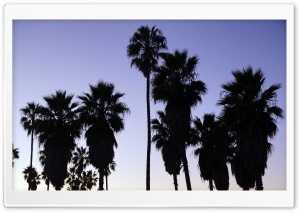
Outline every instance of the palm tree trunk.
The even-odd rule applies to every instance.
[[[47,186],[47,191],[49,191],[49,187],[50,183],[48,183]]]
[[[106,191],[108,191],[108,175],[105,175],[106,181]]]
[[[146,95],[147,103],[147,154],[146,171],[146,190],[150,190],[150,163],[151,145],[151,135],[150,118],[150,70],[147,77],[147,91]]]
[[[209,187],[212,192],[213,190],[213,183],[212,179],[209,179]]]
[[[102,190],[100,191],[104,190],[103,183],[104,185],[104,174],[103,170],[99,170],[99,190]]]
[[[260,175],[258,176],[256,176],[256,190],[263,190],[264,189],[262,180],[262,176]]]
[[[31,135],[31,148],[30,163],[30,168],[32,168],[32,164],[33,154],[33,131],[34,131],[32,128]],[[31,179],[31,172],[29,172],[29,174],[28,178]],[[28,190],[31,190],[30,184],[28,184]],[[33,120],[32,122],[32,127],[33,125]]]
[[[188,162],[186,156],[185,146],[183,145],[182,144],[180,150],[182,157],[182,159],[184,170],[186,182],[187,190],[192,190],[191,185],[190,179],[188,166]]]
[[[244,187],[243,190],[244,191],[248,191],[251,190],[247,187]]]
[[[175,174],[173,174],[174,185],[176,192],[178,189],[177,175]]]

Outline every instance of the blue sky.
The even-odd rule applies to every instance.
[[[185,21],[56,21],[27,21],[23,20],[13,22],[13,143],[20,151],[20,159],[15,161],[15,166],[13,170],[13,189],[20,190],[27,190],[27,183],[23,180],[22,170],[29,165],[30,149],[30,139],[20,125],[20,108],[32,101],[45,105],[42,97],[53,93],[59,89],[64,90],[77,96],[89,91],[88,84],[95,84],[101,79],[115,84],[116,90],[125,93],[123,100],[130,108],[131,114],[125,118],[125,130],[116,136],[119,146],[116,150],[116,170],[109,178],[109,190],[145,190],[146,142],[147,138],[146,129],[146,80],[140,72],[130,66],[130,61],[126,54],[126,47],[129,43],[129,39],[140,25],[156,26],[161,29],[167,40],[169,51],[188,49],[190,57],[196,54],[200,59],[196,70],[201,80],[206,83],[208,90],[207,94],[203,97],[203,103],[193,109],[193,117],[197,116],[201,118],[205,112],[219,114],[221,108],[215,105],[220,97],[221,85],[233,79],[231,71],[245,68],[250,65],[256,70],[260,67],[267,77],[265,88],[278,82],[283,86],[277,93],[278,105],[286,112],[286,26],[285,21]],[[269,160],[265,176],[263,180],[265,189],[286,189],[286,120],[278,120],[279,133],[271,142],[275,146],[274,151]],[[172,177],[165,171],[160,153],[152,145],[151,164],[151,189],[173,189]],[[196,190],[200,189],[207,190],[209,185],[200,179],[197,160],[192,154],[193,149],[188,149],[187,154],[190,170],[192,188]],[[37,139],[35,139],[35,149],[33,157],[33,165],[41,172],[37,152]],[[152,100],[151,107],[151,117],[155,118],[156,111],[164,107],[160,104],[154,105]],[[184,176],[182,172],[178,177],[179,183],[179,189],[186,190]],[[230,176],[230,190],[241,189],[236,185],[234,177]],[[76,141],[79,146],[85,146],[84,138]],[[37,190],[44,190],[46,187],[43,181]]]

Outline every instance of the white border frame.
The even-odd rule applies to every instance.
[[[186,4],[171,4],[167,3],[143,4],[130,3],[112,4],[7,4],[4,8],[4,129],[4,206],[9,207],[31,207],[35,206],[42,207],[201,207],[273,207],[293,207],[294,203],[294,6],[290,4],[198,4],[194,3]],[[51,19],[66,20],[119,20],[148,19],[159,20],[163,19],[190,20],[274,20],[286,20],[287,26],[287,108],[286,114],[287,128],[287,136],[286,140],[287,150],[286,191],[265,191],[261,192],[253,191],[246,192],[240,191],[220,191],[216,192],[204,191],[182,191],[178,192],[168,191],[119,191],[99,192],[95,191],[87,192],[82,191],[74,192],[48,192],[44,191],[32,192],[12,191],[11,147],[12,141],[12,20],[47,20]],[[155,10],[155,17],[151,12]],[[129,13],[132,9],[135,13]]]

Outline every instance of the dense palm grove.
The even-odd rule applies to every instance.
[[[146,190],[150,190],[150,181],[151,141],[161,153],[166,172],[174,179],[174,189],[178,190],[177,176],[183,171],[185,177],[187,190],[192,190],[192,185],[189,174],[189,168],[186,152],[187,147],[194,147],[194,154],[198,161],[199,179],[209,182],[209,190],[229,190],[229,172],[227,164],[231,164],[231,172],[235,177],[237,184],[244,190],[254,189],[263,191],[263,178],[267,166],[268,156],[273,152],[273,147],[270,141],[277,133],[277,118],[284,118],[282,109],[276,106],[276,93],[281,84],[275,84],[264,90],[263,88],[266,78],[261,70],[253,71],[251,67],[231,72],[234,79],[221,85],[220,99],[216,104],[222,107],[221,114],[206,114],[201,118],[192,116],[191,110],[202,103],[202,97],[208,92],[205,82],[201,81],[196,71],[198,60],[197,55],[189,56],[187,49],[176,50],[172,53],[167,52],[167,40],[163,35],[162,31],[156,27],[140,26],[130,39],[127,48],[127,56],[131,61],[131,65],[137,68],[146,79],[147,127],[146,178]],[[114,84],[101,80],[95,85],[89,85],[89,92],[84,92],[76,97],[60,89],[51,94],[43,97],[44,105],[30,102],[22,109],[21,124],[31,138],[31,150],[29,166],[23,170],[24,178],[28,184],[28,190],[36,190],[42,179],[45,183],[48,191],[50,183],[56,190],[60,190],[66,185],[68,190],[91,190],[94,186],[100,190],[108,190],[108,177],[115,169],[115,150],[118,146],[115,134],[125,129],[125,117],[131,113],[128,105],[121,101],[125,94],[115,90]],[[150,97],[156,103],[162,103],[165,107],[164,111],[157,111],[157,118],[150,119]],[[32,165],[33,154],[37,154],[43,170],[40,175]],[[76,141],[83,135],[85,139],[87,148],[76,146]],[[38,138],[39,149],[38,153],[33,152],[34,137]],[[19,150],[13,147],[13,160],[19,158]],[[90,165],[94,166],[94,170],[86,170]]]

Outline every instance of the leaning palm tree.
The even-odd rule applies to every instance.
[[[158,63],[159,55],[162,50],[167,49],[167,42],[165,37],[163,36],[162,31],[154,26],[151,29],[147,26],[140,26],[130,39],[130,43],[127,47],[127,57],[132,58],[131,62],[131,66],[135,66],[144,76],[147,80],[146,87],[147,113],[147,149],[146,172],[146,190],[150,190],[150,165],[151,143],[151,137],[150,114],[150,79],[151,73]]]
[[[72,152],[76,146],[75,141],[76,138],[80,138],[81,130],[81,124],[79,118],[79,113],[77,109],[78,103],[76,102],[72,103],[73,95],[67,95],[65,91],[56,91],[55,94],[43,97],[46,102],[47,106],[42,108],[41,113],[41,119],[38,123],[37,131],[39,134],[39,143],[43,149],[45,157],[45,162],[44,169],[45,173],[56,190],[60,190],[63,186],[67,175],[67,166],[70,161],[72,156]]]
[[[77,97],[82,100],[81,115],[81,120],[87,129],[85,133],[86,143],[89,148],[89,155],[90,163],[99,171],[99,190],[104,190],[103,186],[104,180],[104,172],[105,170],[113,160],[114,156],[114,147],[117,147],[117,142],[114,133],[121,132],[124,128],[124,116],[130,111],[126,104],[120,101],[120,98],[124,96],[124,93],[115,92],[115,88],[113,84],[100,81],[94,86],[90,84],[90,93],[85,93],[81,96]]]
[[[166,116],[164,112],[162,111],[158,111],[157,114],[159,118],[160,119],[153,119],[151,122],[152,126],[152,130],[156,132],[157,133],[153,136],[152,141],[155,145],[157,150],[161,150],[162,156],[164,163],[166,172],[173,176],[175,190],[178,190],[178,184],[177,177],[180,173],[181,163],[181,157],[178,145],[170,138],[169,129],[166,123]]]
[[[25,107],[20,109],[22,116],[20,121],[25,131],[26,129],[28,136],[31,135],[31,146],[30,161],[30,165],[28,166],[32,167],[33,151],[33,147],[34,135],[36,135],[36,129],[37,125],[36,124],[38,121],[39,115],[41,108],[41,106],[40,105],[33,102],[29,102]],[[28,186],[28,190],[30,189]]]
[[[14,166],[14,159],[19,159],[19,149],[18,148],[14,148],[14,145],[12,145],[12,166]]]
[[[283,110],[276,105],[276,91],[281,88],[280,84],[275,84],[263,91],[262,88],[266,79],[263,73],[260,69],[254,72],[250,66],[246,69],[233,71],[234,80],[222,85],[223,90],[221,99],[217,104],[223,106],[221,117],[229,128],[232,133],[235,137],[236,147],[236,151],[235,156],[232,161],[232,172],[235,176],[238,185],[244,190],[248,190],[256,185],[257,190],[263,190],[262,177],[267,167],[267,160],[272,148],[269,142],[276,134],[278,130],[277,125],[277,118],[283,118]]]
[[[40,175],[39,175],[34,167],[29,166],[25,168],[23,172],[24,176],[24,178],[27,182],[29,185],[29,190],[37,190],[37,185],[41,184],[40,183]]]
[[[205,83],[197,79],[196,66],[198,64],[198,60],[197,56],[189,57],[187,50],[180,51],[176,50],[173,54],[167,53],[161,54],[162,59],[164,60],[162,66],[158,67],[154,74],[154,78],[152,82],[152,95],[155,102],[161,102],[166,104],[166,122],[169,127],[170,137],[179,147],[181,156],[188,190],[192,190],[190,181],[187,157],[186,156],[186,145],[189,139],[190,126],[191,122],[191,108],[196,106],[198,102],[202,102],[201,96],[205,94],[207,89]]]
[[[209,182],[209,187],[211,191],[215,187],[218,190],[228,190],[229,186],[229,179],[228,168],[226,164],[232,156],[232,141],[227,131],[219,120],[216,120],[214,114],[204,114],[202,123],[197,116],[193,121],[194,126],[191,130],[191,138],[193,145],[201,146],[195,150],[194,153],[198,158],[198,166],[200,170],[200,177],[204,180]],[[213,183],[216,185],[214,187]]]

